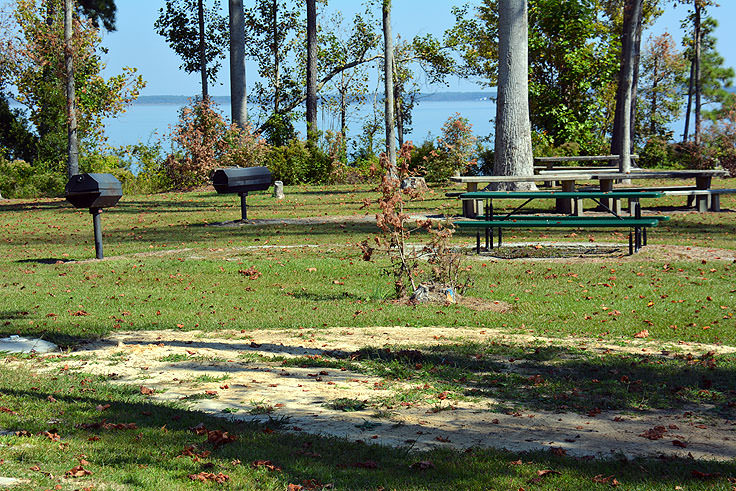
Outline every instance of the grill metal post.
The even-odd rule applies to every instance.
[[[246,201],[248,192],[241,192],[240,194],[239,192],[241,203],[241,216],[243,221],[247,221],[247,208]]]
[[[90,212],[93,217],[94,234],[96,257],[98,259],[103,259],[104,257],[103,253],[102,236],[102,230],[100,214],[101,214],[101,209],[97,208],[90,208]]]

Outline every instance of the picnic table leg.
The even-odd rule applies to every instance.
[[[476,218],[478,214],[478,208],[476,200],[462,200],[463,212],[463,216],[467,218]],[[477,183],[471,182],[467,182],[467,192],[477,192]]]
[[[697,211],[701,212],[705,212],[710,209],[712,204],[710,195],[705,195],[701,196],[696,196]],[[707,190],[711,188],[711,176],[697,176],[696,179],[696,188],[699,189]]]
[[[557,198],[556,201],[556,211],[561,214],[573,214],[573,200],[569,198]],[[575,189],[575,181],[570,180],[561,181],[562,187],[562,191],[567,192],[573,192]],[[581,205],[577,211],[576,209],[576,214],[582,215],[583,211]]]
[[[612,199],[605,198],[601,200],[601,204],[618,215],[622,214],[621,213],[621,204],[620,200],[616,198]],[[614,180],[601,178],[599,181],[600,183],[600,191],[605,192],[609,192],[613,191],[613,186]]]

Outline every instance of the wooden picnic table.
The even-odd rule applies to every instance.
[[[614,182],[624,180],[655,179],[695,179],[695,190],[710,190],[713,177],[726,177],[729,173],[724,170],[675,170],[667,171],[635,170],[630,173],[589,170],[582,171],[565,171],[543,172],[537,175],[527,176],[455,176],[450,178],[454,182],[466,184],[466,192],[478,192],[478,184],[484,184],[526,182],[560,181],[562,191],[571,192],[575,191],[576,182],[595,180],[599,181],[599,190],[605,192],[613,190]],[[555,209],[560,213],[573,213],[573,204],[570,198],[558,198]],[[469,201],[464,201],[464,216],[473,217],[478,214],[477,202]],[[710,201],[710,195],[696,196],[698,200]],[[618,197],[608,206],[620,207],[620,201]],[[647,188],[648,191],[657,191],[657,188]],[[575,212],[582,213],[582,208]]]

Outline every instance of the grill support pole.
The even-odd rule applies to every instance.
[[[101,214],[101,209],[97,208],[90,208],[90,212],[93,217],[94,235],[95,243],[96,259],[103,259],[104,257],[103,253],[102,236],[102,230],[100,214]]]
[[[247,221],[247,206],[246,204],[247,192],[241,192],[243,193],[239,193],[239,194],[241,201],[241,216],[243,221]]]

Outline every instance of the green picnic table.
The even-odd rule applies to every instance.
[[[462,220],[454,222],[457,227],[476,229],[476,250],[480,253],[480,231],[485,230],[486,251],[493,248],[493,230],[498,230],[498,245],[502,245],[502,228],[561,227],[578,228],[629,227],[629,251],[631,255],[647,243],[647,227],[655,227],[662,221],[670,219],[665,216],[641,216],[640,198],[659,198],[665,194],[657,191],[475,191],[461,194],[459,198],[464,201],[473,200],[485,200],[485,215],[482,219]],[[599,216],[542,215],[518,214],[525,206],[536,199],[571,199],[576,207],[582,208],[582,200],[591,199],[597,202],[603,210],[609,211],[609,215]],[[524,200],[522,204],[515,207],[510,213],[494,214],[493,201],[499,199]],[[631,199],[633,216],[622,216],[607,205],[618,199]]]

